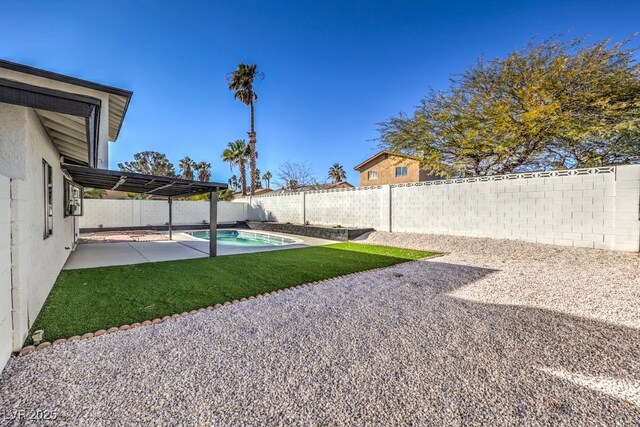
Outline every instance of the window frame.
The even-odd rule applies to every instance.
[[[53,193],[53,170],[51,165],[44,159],[42,159],[43,183],[43,239],[46,239],[53,235],[53,216],[54,212]]]
[[[367,172],[367,180],[375,180],[379,179],[379,175],[377,170],[371,170]]]
[[[396,166],[395,169],[395,177],[407,177],[408,175],[408,166],[404,165],[406,166]],[[404,172],[404,174],[400,173],[399,175],[399,171],[402,172]]]

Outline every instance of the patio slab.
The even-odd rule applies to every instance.
[[[69,257],[63,269],[67,270],[74,269],[136,264],[150,262],[154,262],[200,258],[208,257],[209,251],[209,241],[195,238],[187,233],[174,233],[172,241],[123,242],[119,243],[101,243],[79,244]],[[218,256],[299,248],[329,244],[334,242],[329,240],[298,236],[293,236],[282,233],[268,233],[270,234],[294,238],[301,243],[291,245],[263,247],[247,247],[218,244]]]

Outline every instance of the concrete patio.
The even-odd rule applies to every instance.
[[[200,258],[209,257],[209,241],[195,238],[185,233],[173,233],[173,240],[157,241],[137,241],[110,243],[90,243],[78,244],[76,250],[71,253],[63,269],[67,270],[74,269],[133,264]],[[217,244],[217,250],[218,256],[299,248],[329,244],[335,242],[328,240],[302,236],[294,236],[282,233],[270,232],[270,234],[297,239],[300,243],[290,245],[259,247],[235,246],[224,244]]]

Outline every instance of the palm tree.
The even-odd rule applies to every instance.
[[[328,177],[332,180],[333,183],[339,183],[343,181],[346,177],[346,174],[343,168],[339,163],[336,163],[331,166],[328,173]]]
[[[181,178],[189,180],[193,180],[194,177],[193,170],[196,165],[196,163],[187,156],[180,160],[179,165],[180,170],[181,168]]]
[[[211,164],[207,162],[203,161],[200,162],[194,165],[194,169],[198,172],[198,177],[199,181],[204,182],[209,182],[211,177]]]
[[[251,195],[253,195],[257,187],[255,182],[256,178],[256,160],[257,156],[256,149],[256,142],[257,142],[254,123],[254,102],[259,98],[254,90],[254,81],[256,77],[264,78],[264,73],[257,71],[257,65],[240,63],[237,69],[229,75],[227,79],[229,89],[234,92],[234,98],[239,100],[250,107],[250,127],[249,138],[251,191]]]
[[[261,173],[260,169],[256,169],[255,172],[255,180],[256,190],[262,188],[262,183],[260,177],[261,177]]]
[[[272,179],[272,175],[270,171],[267,171],[262,177],[262,181],[263,179],[266,183],[266,187],[269,188],[270,188],[270,180]]]
[[[238,189],[239,188],[239,184],[238,179],[236,175],[232,175],[230,179],[228,181],[229,185],[234,191]]]
[[[223,161],[230,163],[231,170],[233,170],[233,165],[237,166],[240,172],[240,179],[243,196],[247,195],[246,165],[247,160],[250,156],[250,150],[245,141],[240,139],[232,142],[229,142],[227,148],[223,151],[222,156]]]

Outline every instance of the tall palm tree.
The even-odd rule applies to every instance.
[[[344,171],[343,166],[338,163],[334,163],[330,168],[328,173],[328,177],[332,180],[333,183],[339,183],[345,180],[346,178],[346,172]]]
[[[240,178],[243,197],[247,194],[246,164],[246,163],[251,154],[245,140],[239,140],[241,139],[228,143],[227,148],[223,151],[222,156],[223,161],[230,163],[231,170],[233,170],[233,165],[237,166],[240,172]]]
[[[255,189],[257,190],[261,188],[262,188],[262,183],[260,178],[261,176],[261,170],[256,168],[255,173],[255,183],[256,187]]]
[[[231,189],[235,191],[236,190],[239,188],[239,183],[238,179],[236,175],[232,175],[230,179],[228,180],[229,186]]]
[[[211,164],[207,162],[203,161],[200,162],[194,165],[194,169],[198,172],[198,177],[199,181],[204,182],[209,182],[211,177]]]
[[[259,98],[254,90],[254,82],[256,78],[264,78],[264,73],[257,71],[257,65],[240,63],[237,69],[228,76],[227,80],[229,89],[234,92],[234,98],[249,106],[250,108],[250,126],[249,139],[251,190],[251,195],[255,194],[256,184],[256,160],[257,156],[256,149],[256,145],[257,141],[254,123],[254,102]]]
[[[262,177],[262,178],[266,183],[266,188],[270,188],[270,180],[272,179],[272,175],[270,171],[267,171]]]
[[[196,165],[196,163],[187,156],[180,160],[179,165],[180,170],[181,168],[181,178],[189,180],[193,180],[194,176],[193,172]]]

